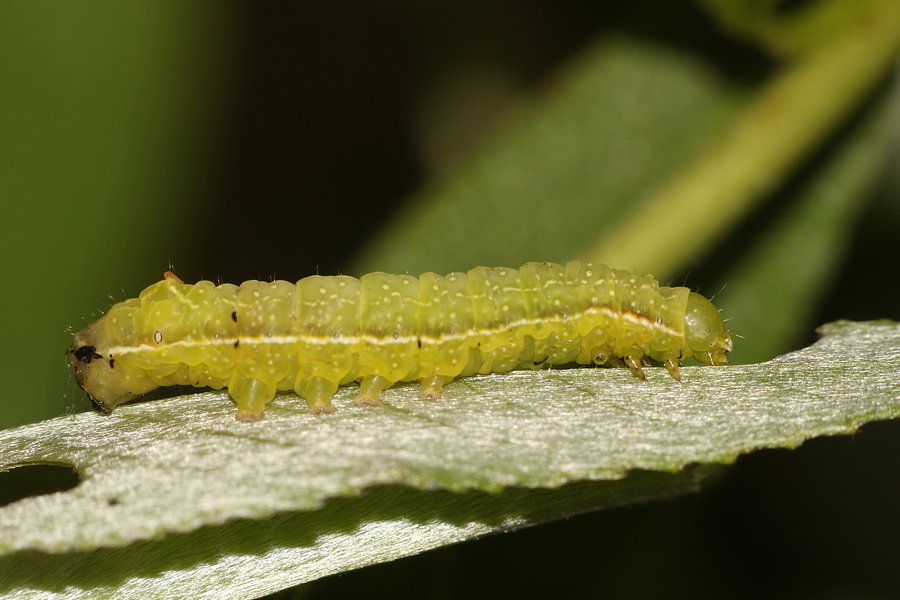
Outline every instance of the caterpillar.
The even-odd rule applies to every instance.
[[[237,420],[254,421],[264,418],[264,408],[278,390],[292,390],[307,399],[310,414],[333,412],[331,400],[339,386],[360,381],[356,404],[378,405],[382,391],[397,382],[419,380],[422,398],[440,398],[443,386],[456,377],[572,363],[627,367],[642,380],[650,358],[663,364],[677,381],[682,360],[691,357],[711,366],[725,363],[733,345],[721,315],[708,299],[683,287],[662,287],[651,277],[575,260],[565,264],[527,263],[519,269],[482,267],[443,276],[428,272],[418,277],[374,272],[358,279],[347,276],[310,276],[294,284],[284,281],[216,285],[209,280],[187,285],[171,272],[133,298],[114,305],[105,315],[76,334],[66,359],[96,410],[105,413],[160,386],[181,385],[227,388],[237,404]]]

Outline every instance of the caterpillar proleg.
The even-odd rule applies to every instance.
[[[331,400],[339,386],[360,382],[357,404],[378,405],[382,391],[400,381],[420,381],[422,398],[440,398],[442,387],[456,377],[572,363],[624,366],[642,380],[647,359],[658,361],[678,380],[681,360],[691,357],[711,366],[725,363],[733,342],[720,314],[708,300],[684,287],[662,287],[651,277],[573,260],[567,264],[527,263],[519,269],[481,267],[444,276],[428,273],[416,277],[375,272],[359,278],[311,276],[294,283],[247,281],[239,286],[202,281],[188,285],[170,272],[135,298],[114,305],[107,314],[77,334],[66,355],[77,380],[98,411],[105,412],[161,386],[184,385],[226,388],[237,404],[237,420],[262,420],[265,406],[279,390],[292,390],[307,399],[310,414],[333,412]]]

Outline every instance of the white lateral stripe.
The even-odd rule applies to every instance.
[[[112,356],[140,352],[150,349],[178,347],[194,347],[202,345],[234,346],[238,341],[240,345],[276,344],[281,345],[295,345],[300,343],[316,345],[357,345],[363,343],[379,346],[416,343],[439,344],[447,341],[479,337],[502,333],[516,327],[566,321],[597,313],[612,317],[618,317],[637,325],[652,328],[663,334],[678,336],[679,334],[671,328],[646,316],[629,311],[619,312],[605,306],[592,307],[577,315],[564,317],[560,315],[537,318],[523,318],[491,328],[477,328],[458,333],[443,333],[438,336],[414,335],[379,337],[367,334],[328,336],[316,336],[297,334],[269,336],[265,334],[253,337],[209,339],[188,339],[167,343],[163,339],[162,343],[112,347],[108,351]]]

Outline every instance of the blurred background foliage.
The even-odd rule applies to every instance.
[[[835,319],[900,318],[897,303],[899,105],[893,83],[900,17],[895,0],[837,0],[439,1],[239,2],[220,1],[46,2],[7,0],[0,4],[0,232],[2,323],[10,371],[1,400],[0,427],[11,427],[86,407],[61,357],[71,335],[114,302],[135,295],[171,266],[184,280],[298,279],[311,274],[464,270],[477,266],[589,257],[713,294],[739,339],[734,361],[760,361],[814,341],[816,325]],[[764,452],[742,459],[709,494],[664,505],[609,511],[564,524],[485,541],[355,573],[284,594],[317,596],[351,585],[403,595],[456,595],[477,589],[475,574],[492,578],[497,592],[522,587],[522,566],[540,579],[519,592],[592,593],[609,589],[710,598],[725,585],[754,597],[751,573],[770,571],[787,582],[783,595],[890,598],[897,584],[883,578],[900,522],[882,503],[898,491],[896,455],[899,429],[893,423],[867,428],[852,439],[813,441],[791,455]],[[661,583],[636,579],[651,561]],[[828,572],[822,579],[808,576],[813,564]]]

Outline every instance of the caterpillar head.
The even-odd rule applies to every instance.
[[[66,358],[78,383],[90,398],[93,406],[98,412],[109,413],[116,405],[139,398],[157,387],[144,370],[130,366],[127,360],[116,360],[115,344],[110,342],[111,324],[120,319],[110,320],[116,312],[117,304],[107,315],[96,321],[75,335],[72,345],[66,350]]]
[[[694,358],[705,364],[712,365],[718,365],[728,362],[727,355],[733,348],[733,342],[730,334],[725,327],[724,322],[720,314],[710,301],[698,294],[691,292],[688,298],[685,315],[685,332],[686,340]]]

